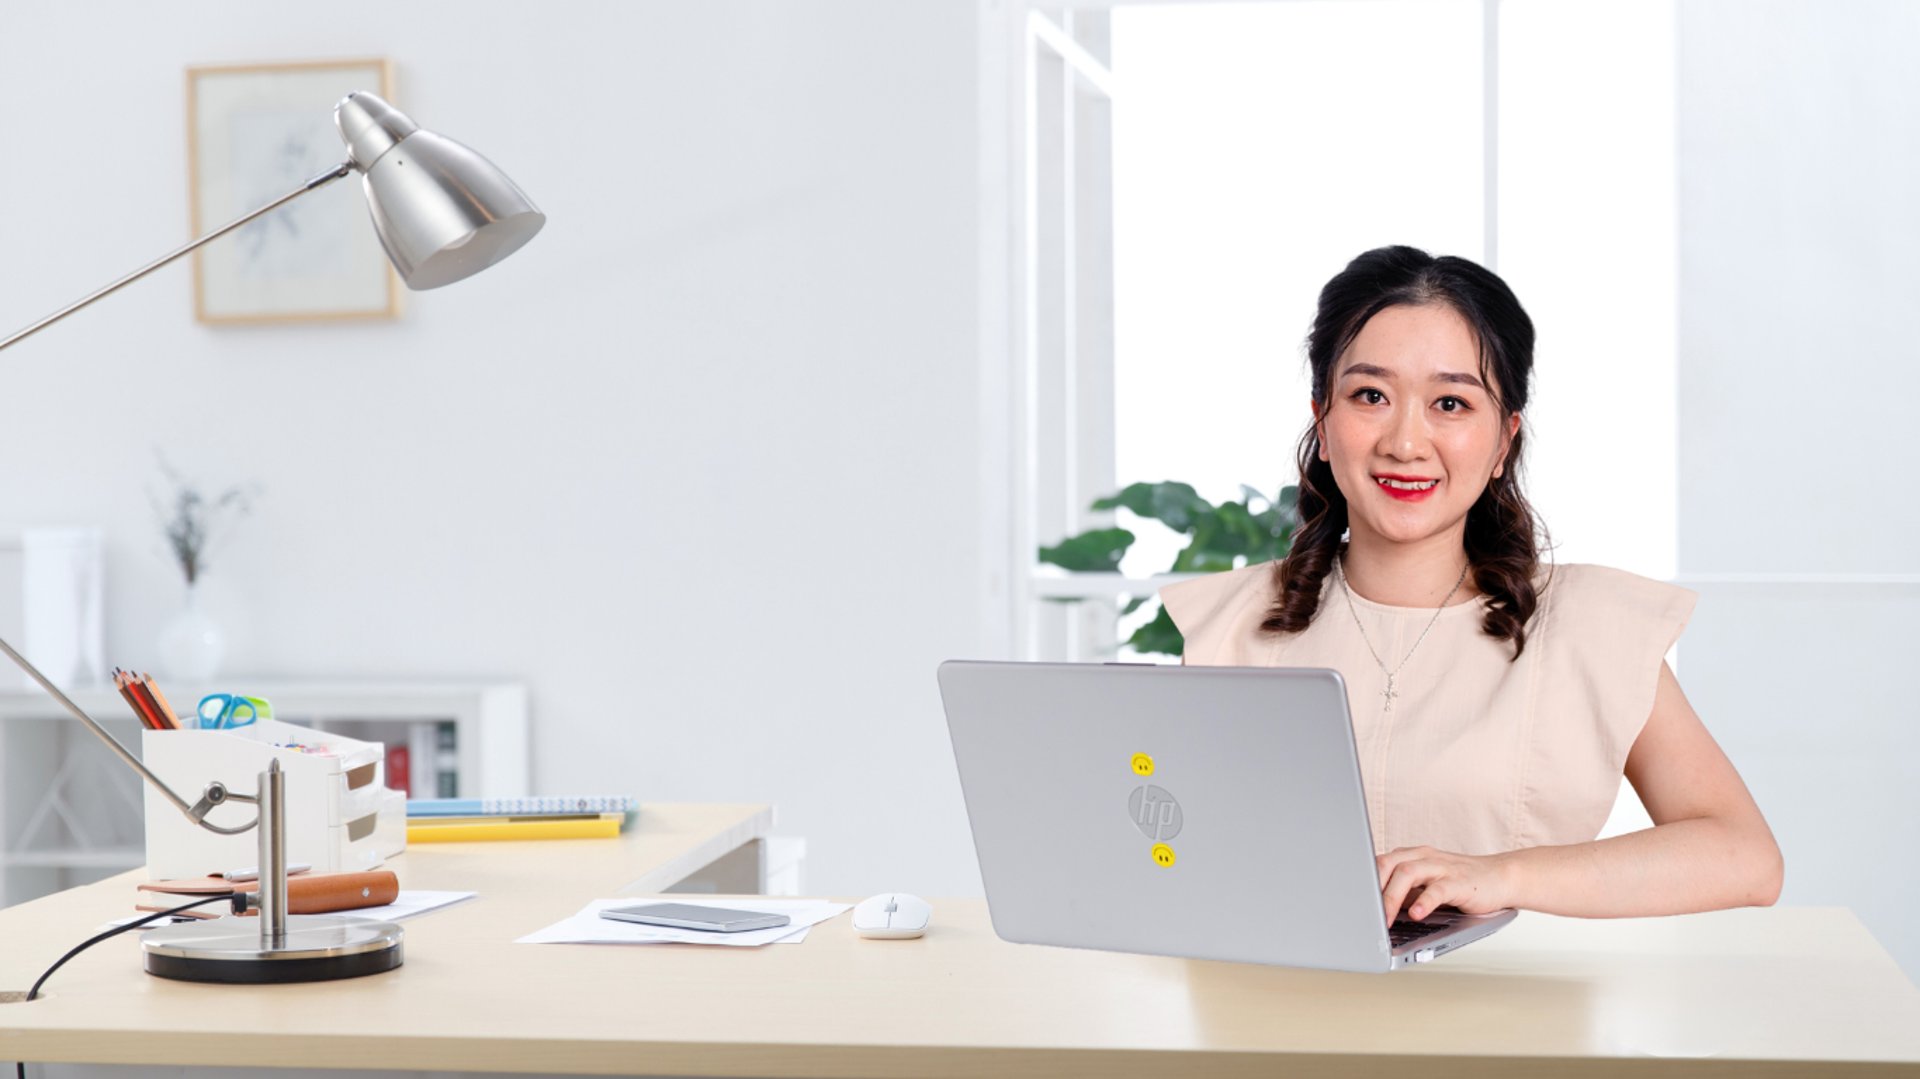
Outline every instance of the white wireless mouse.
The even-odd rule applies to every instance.
[[[884,893],[869,898],[857,904],[852,913],[852,924],[859,936],[874,939],[910,939],[922,936],[930,922],[931,908],[927,902],[914,895],[902,893]]]

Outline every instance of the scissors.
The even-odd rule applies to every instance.
[[[197,705],[200,729],[230,729],[252,724],[258,719],[272,719],[272,707],[266,699],[228,693],[213,693],[202,698]]]

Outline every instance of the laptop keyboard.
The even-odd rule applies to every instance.
[[[1391,945],[1396,948],[1411,941],[1435,932],[1448,928],[1447,924],[1421,921],[1401,920],[1394,923],[1388,928]]]

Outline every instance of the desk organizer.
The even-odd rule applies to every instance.
[[[384,746],[269,719],[230,730],[143,731],[143,759],[147,767],[191,804],[216,779],[237,793],[254,794],[259,774],[277,757],[285,774],[287,862],[311,864],[314,872],[362,871],[376,867],[405,848],[405,796],[387,790],[383,781]],[[238,835],[220,835],[198,827],[149,785],[144,793],[147,870],[154,879],[177,879],[257,866],[259,840],[253,829]],[[255,805],[230,801],[211,810],[206,819],[222,826],[242,826],[255,818]],[[289,745],[328,750],[324,753],[304,752]]]

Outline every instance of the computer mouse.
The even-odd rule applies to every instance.
[[[916,896],[904,893],[883,893],[869,898],[857,904],[852,913],[853,927],[861,937],[873,939],[909,939],[923,936],[930,921],[931,907],[926,901]]]

